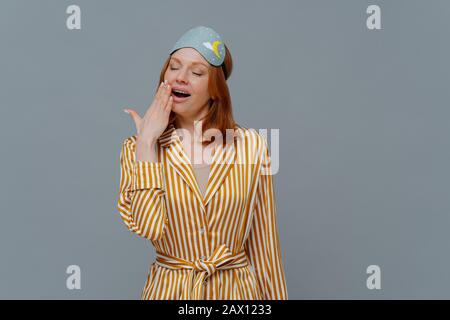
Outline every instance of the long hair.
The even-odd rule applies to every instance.
[[[232,111],[232,104],[227,81],[231,74],[233,69],[233,63],[231,54],[227,46],[225,45],[225,57],[223,63],[219,66],[214,66],[210,64],[208,86],[209,94],[211,98],[209,101],[209,109],[206,115],[202,120],[202,133],[205,133],[209,129],[216,129],[220,131],[222,135],[224,144],[227,139],[227,129],[235,129],[237,124],[234,119]],[[160,79],[158,85],[164,80],[164,75],[169,65],[171,55],[169,56],[163,65],[160,75]],[[175,120],[177,116],[172,110],[169,117],[169,124],[175,124]],[[214,141],[212,141],[207,136],[203,142],[204,147]]]

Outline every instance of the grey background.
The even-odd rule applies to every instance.
[[[196,25],[209,25],[221,34],[231,51],[235,65],[229,82],[236,120],[247,128],[280,128],[280,169],[275,179],[280,239],[290,299],[335,299],[450,298],[449,217],[449,79],[449,47],[450,1],[432,1],[255,1],[34,1],[2,0],[0,4],[0,128],[2,140],[0,179],[1,222],[0,227],[0,299],[139,299],[154,252],[150,242],[130,233],[120,219],[116,209],[119,181],[119,153],[123,139],[135,133],[134,122],[121,109],[131,107],[143,114],[152,100],[160,69],[168,51],[181,34]],[[366,7],[371,4],[381,5],[382,31],[366,29]],[[66,29],[66,7],[72,4],[81,6],[82,30]],[[65,269],[72,264],[81,266],[81,290],[67,290]],[[381,266],[381,291],[366,288],[366,267],[373,264]]]

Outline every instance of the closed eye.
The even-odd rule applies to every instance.
[[[202,74],[196,73],[194,72],[192,73],[198,76],[202,76]],[[170,70],[178,70],[178,68],[176,68],[170,67]]]

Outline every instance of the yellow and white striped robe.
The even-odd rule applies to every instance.
[[[135,149],[136,135],[129,137],[123,142],[120,156],[121,172],[118,208],[121,217],[129,230],[151,241],[156,251],[156,261],[152,263],[140,299],[162,299],[269,300],[288,299],[284,270],[279,241],[275,202],[267,141],[256,130],[236,126],[234,142],[218,147],[212,156],[211,169],[206,191],[203,198],[195,177],[192,166],[174,126],[170,124],[158,140],[158,162],[135,161]]]

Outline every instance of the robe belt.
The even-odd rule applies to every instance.
[[[221,270],[239,268],[247,266],[249,264],[245,251],[243,250],[235,254],[233,254],[226,245],[223,244],[216,248],[210,257],[206,259],[198,259],[193,262],[166,254],[161,252],[156,251],[156,264],[163,267],[175,270],[186,269],[190,269],[188,283],[188,285],[183,288],[181,300],[200,300],[204,299],[204,286],[201,284],[206,284],[206,280],[217,270]]]

